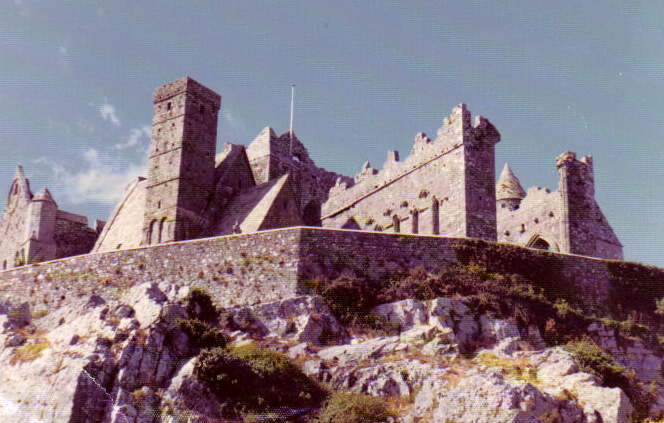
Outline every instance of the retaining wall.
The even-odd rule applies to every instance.
[[[464,239],[302,227],[298,227],[164,244],[133,249],[85,255],[12,269],[0,273],[0,295],[24,298],[29,295],[32,301],[57,306],[71,296],[78,297],[106,289],[121,290],[135,284],[150,281],[202,286],[214,294],[216,301],[224,307],[276,300],[303,292],[308,278],[320,275],[333,279],[344,273],[361,275],[378,281],[388,273],[421,266],[427,269],[441,268],[458,260],[454,246]],[[611,287],[610,276],[606,260],[562,254],[554,254],[560,266],[561,283],[572,284],[583,296],[588,305],[599,305],[608,300]],[[511,245],[505,247],[519,249],[526,254],[532,254],[534,267],[544,254],[553,254]]]

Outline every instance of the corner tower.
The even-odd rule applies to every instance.
[[[56,245],[54,239],[57,212],[58,208],[48,189],[42,188],[32,199],[28,207],[28,212],[25,236],[25,247],[26,263],[31,263],[49,260],[56,258]]]
[[[483,116],[476,116],[474,126],[470,125],[470,113],[463,104],[459,107],[462,117],[462,139],[464,158],[465,220],[465,237],[479,238],[491,241],[496,241],[496,201],[495,178],[495,144],[500,141],[500,134],[494,126]]]
[[[574,152],[567,151],[556,158],[556,166],[560,175],[559,184],[559,191],[562,202],[561,228],[562,250],[573,254],[578,254],[596,256],[595,239],[586,228],[588,222],[596,222],[595,216],[594,187],[594,177],[592,156],[586,156],[578,161]]]
[[[205,216],[205,210],[214,192],[214,163],[218,113],[221,101],[221,96],[192,79],[186,77],[156,89],[154,95],[154,112],[151,141],[142,244],[151,244],[188,239],[204,235],[210,225]]]

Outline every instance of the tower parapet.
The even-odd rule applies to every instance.
[[[596,206],[594,198],[594,180],[592,156],[586,156],[578,161],[574,152],[567,151],[556,158],[556,166],[560,175],[559,186],[559,192],[561,196],[562,204],[561,228],[562,232],[561,237],[563,251],[577,254],[596,255],[596,240],[593,234],[596,220]]]

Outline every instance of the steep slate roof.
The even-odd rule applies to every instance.
[[[522,199],[526,197],[526,192],[521,185],[517,177],[513,173],[508,164],[506,163],[502,171],[497,184],[496,195],[496,200],[509,199]]]
[[[248,174],[253,180],[253,175],[251,171],[246,153],[245,147],[242,145],[226,143],[222,151],[215,156],[215,165],[214,180],[216,184],[225,179],[232,172],[242,171],[240,168],[246,166],[246,170],[248,170]]]
[[[249,189],[236,196],[224,211],[222,218],[216,226],[213,234],[232,234],[235,224],[239,223],[242,233],[253,232],[277,227],[272,223],[279,213],[279,224],[287,223],[282,226],[293,226],[302,224],[296,198],[290,180],[290,175],[286,174],[279,178]],[[289,200],[294,210],[287,210],[283,203],[288,204]]]
[[[138,247],[142,239],[145,199],[147,183],[147,179],[142,177],[137,177],[127,188],[123,197],[114,210],[96,242],[91,252],[98,252],[111,251],[117,249],[119,244],[122,249]]]

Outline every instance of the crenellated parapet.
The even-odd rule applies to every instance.
[[[489,121],[480,116],[476,117],[475,124],[471,126],[471,114],[464,104],[459,104],[445,120],[434,141],[421,132],[417,134],[410,155],[402,162],[397,151],[390,151],[381,170],[373,169],[367,161],[356,176],[352,185],[339,181],[330,191],[330,197],[322,209],[323,226],[342,227],[352,216],[362,229],[373,230],[399,229],[410,228],[407,232],[422,233],[422,228],[430,233],[495,239],[494,144],[500,140],[500,134]],[[417,215],[417,226],[412,223],[416,221],[413,215]],[[441,220],[440,213],[445,213],[445,218]]]

